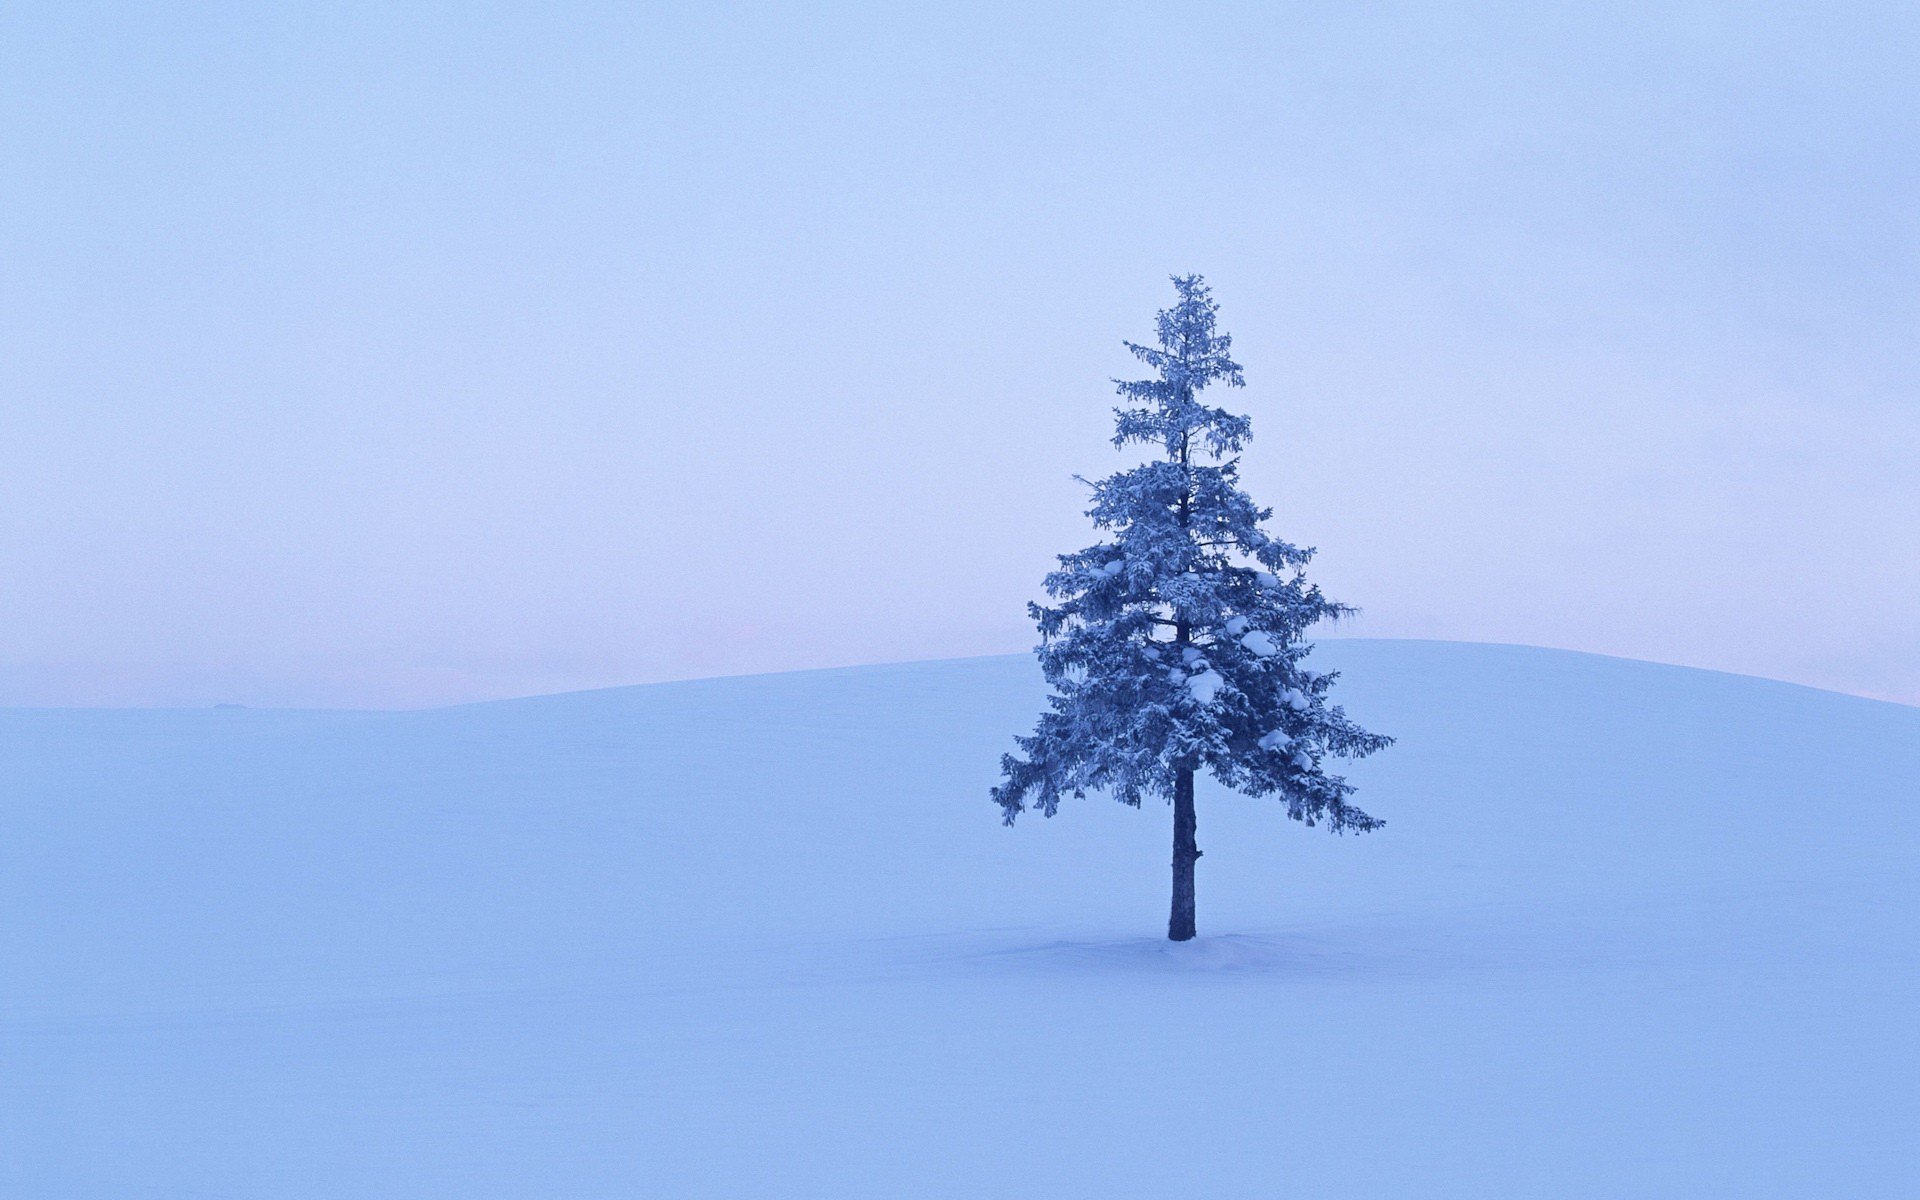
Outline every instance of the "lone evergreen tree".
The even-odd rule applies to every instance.
[[[1216,304],[1201,276],[1173,277],[1178,303],[1158,314],[1157,347],[1125,343],[1155,377],[1119,382],[1115,446],[1152,445],[1154,459],[1093,484],[1090,517],[1109,539],[1060,558],[1044,584],[1053,606],[1029,605],[1043,640],[1037,653],[1053,694],[1032,735],[1016,739],[1022,754],[1003,757],[1003,782],[992,791],[1008,825],[1031,803],[1050,818],[1065,795],[1101,789],[1135,808],[1147,795],[1171,798],[1174,812],[1171,940],[1195,937],[1195,773],[1205,769],[1229,789],[1284,799],[1289,817],[1338,832],[1371,830],[1382,824],[1346,801],[1355,789],[1326,769],[1329,759],[1359,758],[1389,745],[1392,739],[1364,731],[1326,698],[1337,673],[1314,673],[1302,665],[1313,646],[1303,636],[1313,623],[1354,611],[1327,599],[1301,573],[1314,551],[1273,538],[1260,528],[1272,510],[1258,507],[1238,486],[1238,454],[1250,439],[1250,419],[1204,404],[1199,396],[1210,383],[1243,386],[1242,368],[1230,358],[1231,338],[1215,331]]]

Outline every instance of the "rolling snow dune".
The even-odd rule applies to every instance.
[[[409,713],[0,711],[0,1196],[37,1197],[1466,1196],[1898,1196],[1920,1187],[1915,898],[1920,710],[1747,678],[1562,652],[1452,643],[1336,640],[1320,648],[1353,715],[1400,743],[1352,772],[1383,831],[1341,839],[1286,821],[1276,802],[1200,791],[1200,941],[1164,943],[1170,816],[1093,797],[1006,830],[985,794],[1012,734],[1029,728],[1043,691],[1027,656],[684,682]]]

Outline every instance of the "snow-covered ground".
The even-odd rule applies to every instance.
[[[1340,839],[1284,821],[1279,805],[1201,790],[1200,941],[1164,943],[1170,816],[1091,799],[1005,830],[987,797],[999,753],[1030,726],[1041,692],[1031,659],[1010,657],[657,685],[414,713],[0,711],[0,1195],[26,1198],[1048,1196],[1893,1197],[1920,1189],[1916,864],[1920,710],[1708,672],[1525,648],[1354,640],[1323,645],[1354,716],[1400,743],[1352,772],[1382,832]]]

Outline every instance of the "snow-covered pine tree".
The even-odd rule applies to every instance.
[[[1109,539],[1060,558],[1044,585],[1057,604],[1029,606],[1043,640],[1037,652],[1053,695],[1032,736],[1016,738],[1022,754],[1003,757],[1004,780],[992,793],[1009,826],[1030,803],[1051,818],[1064,795],[1100,791],[1137,808],[1145,796],[1168,797],[1174,808],[1173,891],[1169,938],[1182,941],[1195,936],[1195,773],[1203,769],[1234,791],[1282,798],[1290,817],[1337,832],[1371,830],[1382,824],[1346,801],[1354,789],[1326,768],[1330,760],[1359,758],[1389,745],[1392,739],[1362,730],[1326,698],[1337,674],[1307,670],[1309,626],[1354,611],[1327,598],[1301,574],[1314,551],[1273,538],[1260,528],[1272,511],[1258,507],[1238,485],[1238,454],[1250,439],[1250,419],[1201,403],[1207,385],[1243,386],[1242,368],[1230,358],[1231,338],[1214,330],[1217,306],[1200,276],[1174,277],[1178,302],[1158,314],[1157,347],[1125,343],[1156,377],[1119,382],[1115,447],[1150,444],[1154,459],[1093,484],[1090,517]]]

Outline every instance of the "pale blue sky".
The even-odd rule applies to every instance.
[[[1122,5],[815,8],[381,4],[9,4],[0,23],[0,704],[415,704],[696,675],[1021,650],[1034,640],[1022,609],[1055,553],[1090,541],[1072,474],[1110,471],[1108,377],[1130,369],[1119,339],[1146,336],[1172,270],[1208,274],[1246,367],[1256,435],[1246,475],[1285,536],[1322,546],[1318,578],[1367,612],[1352,632],[1530,642],[1717,667],[1920,702],[1920,84],[1920,28],[1906,5]]]

